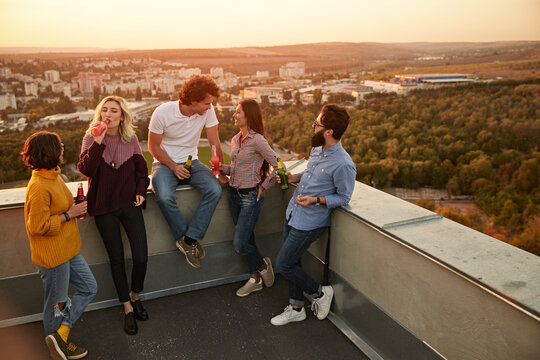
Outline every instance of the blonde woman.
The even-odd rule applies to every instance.
[[[88,211],[94,218],[108,254],[114,283],[125,313],[124,324],[124,331],[131,335],[137,334],[138,329],[136,320],[144,321],[148,319],[148,315],[139,298],[139,294],[143,289],[147,263],[147,243],[145,227],[141,208],[145,206],[146,193],[149,183],[147,166],[139,144],[125,99],[117,96],[108,96],[98,104],[94,118],[89,127],[83,140],[78,168],[81,173],[88,177]],[[120,229],[120,223],[124,228],[130,244],[133,263],[131,278],[131,292],[129,287],[125,267],[124,252]],[[104,122],[108,127],[99,135],[93,136],[91,129],[100,122]]]

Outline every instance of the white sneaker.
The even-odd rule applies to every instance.
[[[250,277],[248,281],[240,288],[237,290],[236,295],[240,297],[242,297],[246,296],[255,291],[261,291],[263,287],[262,283],[263,285],[262,279],[259,279],[259,282],[256,282],[255,279]]]
[[[323,286],[322,289],[323,295],[319,298],[313,300],[311,307],[311,309],[316,316],[320,320],[324,320],[327,316],[330,310],[331,304],[333,297],[334,292],[332,286]]]
[[[266,287],[271,287],[274,283],[275,277],[274,272],[271,261],[270,257],[266,257],[263,259],[267,266],[267,269],[264,270],[259,272],[263,280]]]
[[[301,311],[297,311],[293,309],[292,305],[289,304],[284,310],[284,312],[274,317],[270,321],[272,325],[278,326],[285,325],[291,322],[297,322],[302,321],[306,319],[306,315],[304,307],[302,307]]]

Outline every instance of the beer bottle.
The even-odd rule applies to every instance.
[[[283,164],[280,158],[277,158],[278,167],[278,171],[277,172],[280,178],[281,182],[281,190],[287,190],[289,187],[287,176],[284,169]]]
[[[191,172],[192,166],[192,155],[189,155],[187,160],[184,166],[185,168],[186,169]]]
[[[86,200],[86,196],[84,195],[83,184],[81,183],[78,184],[77,195],[75,199],[75,203],[78,204]],[[86,215],[87,214],[81,214],[83,215],[79,215],[77,218],[81,219],[85,219]]]

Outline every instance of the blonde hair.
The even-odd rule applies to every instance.
[[[121,109],[122,113],[123,119],[120,123],[119,128],[119,132],[122,142],[126,143],[130,142],[132,138],[135,133],[135,126],[133,125],[131,113],[129,111],[126,100],[124,98],[114,95],[103,98],[97,106],[95,112],[93,119],[90,124],[85,134],[91,134],[91,129],[98,123],[102,121],[101,116],[101,112],[102,108],[106,102],[111,101],[118,103]]]

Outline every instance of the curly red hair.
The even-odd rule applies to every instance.
[[[192,102],[199,102],[205,99],[208,94],[209,94],[217,98],[220,94],[220,89],[210,76],[192,75],[186,83],[185,81],[179,93],[179,99],[181,104],[186,105],[191,105]]]

